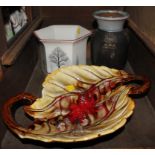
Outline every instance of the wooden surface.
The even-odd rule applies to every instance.
[[[2,80],[0,82],[0,143],[6,131],[6,128],[4,124],[3,123],[1,115],[1,110],[4,103],[7,99],[22,92],[24,92],[32,73],[37,61],[38,55],[38,41],[35,39],[37,38],[30,38],[26,45],[24,46],[23,50],[21,50],[20,54],[15,64],[9,67],[5,68],[3,66],[4,72],[4,76]]]
[[[98,10],[107,9],[119,9],[119,10],[123,9],[123,7],[115,6],[116,7],[112,6],[59,6],[53,7],[45,6],[40,8],[41,14],[41,15],[44,19],[43,27],[46,26],[54,24],[75,24],[83,26],[89,29],[96,27],[96,23],[94,18],[93,16],[93,12]]]
[[[138,28],[138,32],[140,31],[148,37],[146,38],[150,38],[148,39],[155,44],[155,19],[154,21],[155,17],[155,6],[128,6],[124,9],[130,14],[130,19],[135,23]]]
[[[141,30],[136,24],[133,20],[129,19],[128,21],[128,25],[138,36],[143,42],[150,50],[150,52],[152,52],[155,57],[155,42],[152,41],[148,35],[148,34],[142,31]]]
[[[152,54],[147,46],[143,44],[143,41],[137,36],[135,34],[131,29],[130,31],[130,43],[128,53],[128,59],[132,67],[136,74],[140,75],[144,75],[148,77],[151,81],[151,88],[148,94],[148,96],[154,108],[155,108],[155,99],[154,95],[155,89],[155,68],[154,70],[155,62],[155,58],[153,54]]]

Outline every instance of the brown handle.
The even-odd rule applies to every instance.
[[[16,105],[19,104],[20,104],[22,103],[18,101],[26,100],[30,102],[31,105],[36,99],[36,97],[31,95],[32,94],[25,93],[21,93],[23,94],[20,94],[16,96],[11,98],[4,104],[2,112],[3,119],[7,126],[14,132],[19,135],[23,135],[26,131],[27,133],[27,129],[22,127],[17,124],[12,116],[11,108]]]
[[[140,76],[130,75],[125,79],[124,79],[123,83],[129,82],[130,85],[130,82],[138,83],[140,85],[135,86],[136,85],[131,85],[131,88],[128,94],[130,95],[134,95],[143,94],[147,92],[150,87],[151,82],[150,81],[147,77],[143,76]],[[139,83],[140,81],[140,84]]]

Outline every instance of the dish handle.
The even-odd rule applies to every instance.
[[[128,84],[132,85],[131,86],[131,88],[129,92],[127,93],[130,95],[138,95],[146,93],[149,89],[151,84],[150,80],[145,76],[139,76],[133,75],[129,75],[128,77],[123,79],[123,83]]]
[[[16,105],[17,107],[17,105],[21,105],[21,102],[19,101],[27,101],[29,102],[25,104],[31,104],[38,98],[28,93],[22,93],[18,95],[9,99],[8,101],[4,103],[2,113],[3,119],[6,125],[14,132],[19,135],[21,135],[20,137],[22,138],[22,135],[25,135],[23,134],[27,132],[27,128],[25,128],[19,125],[14,118],[12,114],[12,107]]]

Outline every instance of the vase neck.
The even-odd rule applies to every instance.
[[[101,30],[109,32],[118,32],[123,31],[124,27],[124,22],[126,21],[104,21],[98,20],[98,28]]]

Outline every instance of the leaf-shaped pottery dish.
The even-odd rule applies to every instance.
[[[112,133],[117,130],[125,124],[128,118],[133,112],[135,105],[134,100],[128,95],[137,94],[141,94],[146,92],[150,86],[150,83],[148,79],[144,77],[132,75],[120,70],[112,69],[102,66],[93,66],[81,65],[79,66],[73,66],[63,67],[55,71],[48,75],[43,83],[42,97],[38,98],[26,93],[21,94],[8,100],[4,105],[3,112],[4,121],[10,129],[20,137],[48,142],[58,141],[59,142],[70,142],[85,141]],[[27,128],[22,127],[15,122],[11,114],[11,107],[20,103],[21,100],[28,100],[30,104],[24,106],[24,112],[34,119],[33,125]],[[132,83],[138,81],[139,85],[137,86]]]

